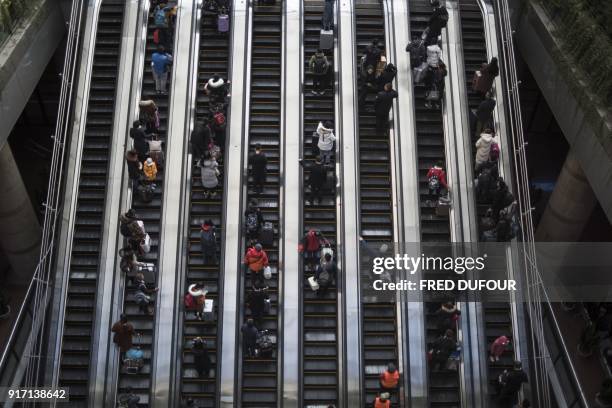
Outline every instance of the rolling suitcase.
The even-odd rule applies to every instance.
[[[264,223],[259,236],[259,241],[262,246],[267,249],[272,248],[273,244],[273,233],[274,235],[273,224],[270,222],[264,222]]]
[[[450,203],[445,201],[439,200],[435,212],[437,216],[448,216],[449,214],[450,207]]]
[[[333,34],[333,30],[321,30],[320,35],[320,39],[319,48],[322,50],[330,50],[333,48],[334,38]]]
[[[218,15],[217,24],[218,32],[223,33],[227,33],[229,30],[229,15],[225,14],[220,14]]]

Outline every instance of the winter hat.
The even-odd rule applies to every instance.
[[[255,249],[258,251],[261,251],[262,249],[262,245],[258,243],[258,244],[255,245]]]
[[[146,163],[149,165],[151,165],[153,162],[152,158],[147,158]]]

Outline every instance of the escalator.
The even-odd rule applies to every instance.
[[[265,316],[258,330],[268,330],[273,335],[278,335],[278,297],[279,293],[278,280],[280,208],[280,141],[281,101],[282,7],[279,3],[275,5],[253,5],[249,135],[248,134],[249,154],[253,153],[256,144],[260,143],[267,158],[267,179],[262,193],[256,195],[250,186],[247,193],[247,202],[256,199],[265,221],[273,223],[274,229],[273,248],[263,248],[267,253],[273,277],[266,282],[271,303],[270,313]],[[276,349],[271,356],[248,357],[244,348],[242,354],[241,379],[241,407],[267,407],[278,406],[277,394],[278,378],[278,354]],[[247,272],[242,287],[244,288],[241,305],[248,299],[251,292],[251,283]],[[245,314],[245,319],[251,316],[247,307]]]
[[[392,161],[389,136],[376,133],[375,118],[373,110],[375,95],[369,94],[364,105],[359,107],[358,127],[359,131],[359,180],[360,202],[360,234],[368,244],[379,245],[384,243],[392,247],[394,242],[391,173]],[[363,302],[362,307],[362,358],[363,376],[365,383],[363,406],[371,406],[379,390],[379,376],[391,361],[398,366],[397,318],[395,302],[381,302],[371,303]],[[385,30],[385,22],[382,5],[377,2],[358,2],[355,6],[356,33],[358,58],[362,56],[366,48],[374,39],[378,39],[380,46],[384,48]],[[398,406],[399,401],[397,392],[392,392],[391,397],[392,406]]]
[[[422,84],[414,84],[414,98],[418,164],[421,242],[426,243],[447,243],[451,240],[449,220],[448,216],[437,216],[434,205],[438,199],[434,196],[429,194],[427,172],[435,164],[440,161],[446,168],[446,158],[443,122],[443,115],[441,109],[429,109],[425,106],[426,86]],[[447,370],[443,367],[434,369],[431,365],[428,369],[428,391],[430,407],[457,407],[461,406],[460,397],[459,372]],[[420,37],[427,26],[432,10],[429,0],[409,0],[411,38]],[[442,300],[424,304],[426,316],[425,324],[427,349],[442,333],[438,326],[438,317],[435,313],[440,306]],[[456,278],[456,276],[440,276],[438,271],[424,273],[424,279],[433,279]]]
[[[103,234],[104,213],[110,148],[112,140],[118,68],[119,64],[125,4],[123,0],[103,0],[100,7],[91,77],[91,81],[78,191],[78,200],[75,219],[65,311],[59,374],[59,386],[69,388],[71,406],[80,407],[88,407],[89,379],[92,335],[95,313],[101,238]]]
[[[337,301],[337,288],[335,284],[331,285],[324,296],[319,296],[311,290],[307,279],[314,274],[313,267],[305,264],[303,268],[302,286],[303,290],[302,362],[303,368],[302,385],[302,403],[304,407],[336,405],[338,398],[338,369],[337,318],[338,314]],[[312,79],[308,66],[310,58],[318,49],[324,4],[324,0],[304,1],[304,62],[305,82],[303,98],[303,160],[312,163],[318,153],[313,145],[313,134],[319,122],[334,121],[334,92],[328,88],[323,96],[312,94]],[[311,202],[303,205],[303,225],[304,233],[311,229],[319,230],[329,242],[336,254],[336,198],[335,186],[331,185],[322,195],[322,199],[316,206]],[[329,73],[333,72],[333,50],[325,53],[330,64]],[[302,185],[308,185],[305,178]],[[307,170],[303,175],[307,178]]]
[[[144,365],[137,374],[126,373],[124,367],[120,368],[117,387],[117,395],[125,394],[127,387],[131,387],[133,392],[140,397],[139,406],[148,406],[150,402],[150,393],[152,382],[152,371],[154,331],[156,317],[141,311],[134,298],[136,285],[126,278],[123,300],[123,311],[139,336],[134,336],[134,342],[144,353]],[[154,264],[156,276],[158,272],[159,261],[158,257],[161,226],[164,182],[164,168],[159,166],[155,183],[156,187],[153,199],[150,203],[143,202],[138,195],[133,192],[131,208],[135,210],[138,216],[144,223],[145,228],[151,239],[150,252],[140,257],[138,261]],[[141,100],[154,100],[159,110],[160,127],[157,133],[158,139],[163,142],[164,150],[166,145],[169,96],[156,94],[155,85],[152,74],[151,57],[157,46],[153,41],[155,26],[151,16],[147,28],[146,52],[144,66],[143,80],[141,92]],[[168,90],[171,83],[171,72],[168,78]],[[152,298],[158,301],[158,296],[153,293]],[[153,287],[153,283],[147,284]],[[166,51],[172,54],[170,50]]]
[[[217,406],[217,388],[216,378],[219,371],[215,364],[220,358],[217,354],[219,313],[215,314],[215,319],[211,321],[198,320],[192,311],[183,317],[183,354],[181,374],[181,400],[193,399],[198,407],[204,408]],[[192,172],[189,221],[189,247],[185,281],[183,293],[187,293],[188,285],[202,281],[208,291],[206,298],[213,299],[218,312],[222,274],[219,265],[204,265],[200,240],[201,226],[205,220],[211,219],[216,228],[217,240],[221,241],[224,232],[222,179],[215,198],[204,197],[199,168],[194,165]],[[203,14],[200,29],[200,40],[198,74],[198,84],[205,84],[215,73],[227,80],[229,72],[230,35],[218,33],[214,16]],[[196,337],[202,337],[205,341],[215,374],[209,378],[199,377],[194,365],[194,357],[191,352],[192,340]],[[199,91],[196,102],[196,121],[204,120],[209,115],[209,98],[204,92]],[[224,161],[219,161],[219,169],[224,177]],[[224,145],[221,151],[225,151]]]
[[[482,99],[476,92],[472,91],[471,81],[475,71],[480,69],[482,63],[488,62],[483,17],[477,0],[460,0],[459,4],[466,84],[470,110],[476,110]],[[514,352],[513,348],[511,311],[509,303],[482,303],[487,349],[495,339],[502,335],[507,336],[511,342],[499,361],[493,365],[487,358],[488,370],[488,379],[496,379],[505,369],[512,369],[514,358]],[[487,260],[487,268],[505,269],[505,258],[491,258]],[[477,204],[477,212],[479,217],[483,216],[489,206],[488,204]],[[479,135],[472,135],[472,157],[475,157],[476,151],[475,144]],[[489,384],[488,395],[494,395],[496,390]],[[497,90],[497,96],[502,97],[501,90]]]

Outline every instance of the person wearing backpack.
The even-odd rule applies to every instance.
[[[384,85],[384,90],[378,93],[375,102],[376,128],[378,134],[386,133],[388,131],[389,119],[389,113],[392,107],[393,99],[397,98],[398,94],[392,87],[392,83],[388,83]]]
[[[434,0],[430,3],[433,7],[433,12],[430,16],[427,29],[426,29],[424,41],[425,41],[425,45],[429,45],[434,44],[438,42],[438,38],[441,34],[442,28],[446,27],[448,22],[449,16],[445,6],[441,6],[439,0]]]
[[[158,108],[153,99],[148,100],[141,100],[139,103],[139,119],[141,123],[144,123],[146,132],[150,134],[154,133],[158,131],[160,126],[160,121]]]
[[[310,192],[307,197],[305,204],[308,205],[312,204],[317,206],[321,199],[322,191],[324,188],[327,181],[327,171],[320,157],[316,156],[314,164],[305,163],[302,158],[299,160],[299,164],[309,171],[308,178],[308,184],[310,188]]]
[[[134,295],[134,299],[139,308],[142,313],[150,315],[154,314],[153,310],[149,307],[153,302],[150,296],[152,294],[158,292],[158,288],[154,288],[152,289],[148,288],[144,279],[144,275],[141,273],[137,273],[134,279],[134,283],[136,287]]]
[[[207,123],[203,122],[197,122],[191,134],[191,142],[193,159],[197,167],[201,167],[201,162],[203,158],[206,151],[208,151],[208,147],[211,136],[211,132],[209,127]]]
[[[132,232],[130,228],[130,224],[139,220],[136,213],[134,209],[130,209],[125,213],[120,215],[119,222],[120,220],[120,231],[123,237],[128,238],[132,237]]]
[[[472,84],[473,91],[477,92],[480,96],[484,98],[491,90],[495,79],[499,74],[498,58],[493,57],[490,63],[483,63],[480,69],[474,73]]]
[[[427,174],[428,186],[429,194],[434,196],[436,200],[439,198],[443,189],[448,191],[449,189],[446,178],[446,174],[441,161],[437,161],[435,165],[430,168]]]
[[[118,402],[120,408],[138,408],[140,400],[140,397],[134,393],[132,387],[127,386],[125,393],[119,395]]]
[[[209,198],[213,199],[217,195],[215,190],[218,185],[219,181],[220,172],[218,169],[218,164],[216,160],[211,157],[210,151],[206,151],[204,155],[204,159],[201,166],[201,183],[204,188],[204,192],[203,194],[205,199]]]
[[[150,139],[151,135],[146,133],[143,125],[140,120],[133,121],[133,125],[129,132],[129,136],[133,139],[133,149],[137,151],[139,160],[144,161],[149,148],[147,141]]]
[[[165,3],[161,3],[154,8],[153,14],[154,24],[158,33],[158,43],[170,49],[172,46],[172,34],[169,27],[168,13],[170,12],[172,7],[168,6],[167,7]]]
[[[260,231],[262,225],[264,221],[261,211],[257,206],[256,201],[251,201],[244,215],[245,220],[244,225],[245,230],[246,238],[250,240],[258,238]]]
[[[437,67],[428,69],[428,74],[426,77],[425,84],[427,89],[425,107],[429,109],[440,109],[440,102],[444,96],[445,84],[445,79],[448,73],[444,62],[440,60]]]
[[[376,79],[377,84],[378,88],[377,91],[383,91],[385,83],[392,83],[395,78],[397,73],[397,69],[394,64],[390,63],[385,66],[383,71]]]
[[[505,370],[502,374],[499,375],[496,384],[496,389],[498,393],[498,401],[509,405],[512,404],[516,404],[517,400],[517,396],[523,384],[528,382],[527,374],[523,370],[521,361],[515,361],[512,371]]]
[[[184,301],[186,309],[191,310],[195,310],[195,314],[198,320],[203,320],[204,314],[204,309],[207,291],[203,282],[198,282],[193,284],[189,285],[187,294],[185,296]]]
[[[335,154],[334,143],[336,141],[336,137],[333,132],[333,123],[330,121],[320,122],[317,127],[316,132],[318,136],[318,141],[317,145],[321,159],[324,165],[330,165],[332,159]]]
[[[212,367],[212,363],[209,354],[206,343],[204,339],[200,337],[197,337],[192,340],[192,347],[191,351],[194,357],[194,364],[195,368],[198,373],[199,378],[208,378]]]
[[[137,190],[142,172],[142,164],[138,157],[138,152],[134,150],[130,150],[126,152],[126,161],[128,169],[128,174],[131,184],[133,192]]]
[[[165,51],[165,47],[163,45],[159,45],[156,51],[152,55],[152,60],[151,64],[152,70],[152,74],[154,78],[156,91],[160,95],[167,95],[166,89],[169,70],[170,65],[174,57]]]
[[[231,96],[228,92],[229,81],[225,81],[222,77],[215,73],[206,83],[204,86],[204,92],[208,95],[210,99],[209,103],[221,103],[225,104],[225,98]]]
[[[119,321],[115,322],[111,328],[111,332],[114,333],[113,338],[113,342],[119,347],[121,355],[122,355],[132,348],[133,344],[133,337],[136,333],[134,328],[132,324],[128,322],[127,316],[124,314],[122,314]]]
[[[451,354],[457,349],[457,345],[454,339],[454,330],[448,329],[445,333],[434,341],[432,345],[431,354],[432,371],[436,371],[445,366]]]
[[[202,252],[203,262],[205,265],[210,264],[217,265],[217,257],[216,230],[212,220],[208,219],[202,224],[200,234],[201,250]]]
[[[225,133],[227,125],[227,119],[225,114],[224,109],[222,104],[217,104],[211,108],[210,118],[209,121],[211,130],[215,140],[217,144],[221,146],[225,146]]]
[[[479,135],[485,129],[492,128],[493,124],[493,114],[496,104],[496,102],[489,93],[488,95],[479,105],[477,109],[473,112],[476,119],[476,135]]]
[[[254,320],[256,324],[260,324],[262,321],[262,319],[266,312],[266,304],[269,300],[267,293],[267,287],[263,284],[258,281],[254,288],[253,288],[249,297],[248,304],[251,314],[251,316]]]
[[[266,252],[262,248],[261,244],[257,243],[255,246],[248,248],[243,262],[247,267],[250,272],[251,285],[254,289],[257,281],[263,283],[263,269],[269,265],[268,257]]]
[[[312,93],[316,95],[324,95],[327,85],[325,80],[328,74],[328,71],[330,66],[324,52],[319,48],[316,53],[310,58],[309,64],[309,68],[312,75],[313,81],[313,88]]]
[[[298,249],[300,253],[302,253],[305,263],[305,265],[310,265],[311,269],[313,269],[319,257],[319,252],[322,246],[328,243],[321,235],[320,231],[314,229],[310,229],[305,235],[302,239],[299,245]]]
[[[266,181],[267,169],[267,157],[263,151],[262,147],[259,143],[255,145],[255,150],[249,159],[249,163],[251,164],[251,169],[253,180],[253,184],[256,194],[261,194],[263,190]]]
[[[481,166],[485,163],[489,161],[491,146],[496,140],[491,129],[486,129],[480,136],[475,145],[476,149],[475,162],[475,170],[477,174]]]
[[[315,274],[315,279],[319,285],[319,288],[316,294],[320,297],[324,297],[329,287],[332,285],[336,278],[337,272],[337,267],[332,255],[328,253],[329,254],[325,254],[323,258],[317,267]]]

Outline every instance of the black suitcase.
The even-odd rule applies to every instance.
[[[147,203],[149,203],[153,201],[154,193],[155,192],[155,188],[152,184],[146,183],[142,184],[138,187],[138,192],[139,198],[142,202]]]
[[[259,242],[263,247],[264,249],[268,249],[272,248],[273,244],[273,234],[274,236],[273,224],[270,222],[265,222],[259,236]]]
[[[322,50],[330,50],[333,48],[334,42],[334,37],[333,30],[321,30],[320,35],[320,41],[319,48]]]

